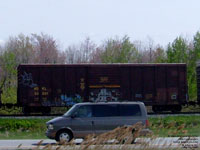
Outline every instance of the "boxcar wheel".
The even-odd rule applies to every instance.
[[[49,107],[44,107],[42,110],[42,114],[46,114],[47,115],[51,113],[51,108]]]
[[[152,106],[152,109],[154,113],[158,113],[161,112],[160,107],[158,106]]]
[[[179,113],[182,109],[181,105],[176,105],[172,107],[171,112],[174,113]]]
[[[30,112],[31,112],[29,107],[23,107],[22,110],[23,114],[26,115],[30,114]]]

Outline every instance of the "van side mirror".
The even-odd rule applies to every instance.
[[[72,118],[76,118],[76,114],[72,114],[71,117]]]

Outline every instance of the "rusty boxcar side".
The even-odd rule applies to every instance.
[[[18,103],[23,106],[29,109],[30,107],[35,108],[45,108],[65,106],[70,106],[76,103],[90,101],[96,102],[97,101],[141,101],[148,105],[153,106],[153,111],[172,110],[180,110],[182,105],[187,102],[187,89],[186,64],[81,64],[61,65],[27,64],[25,65],[19,65],[18,70]],[[46,109],[47,112],[50,109]]]

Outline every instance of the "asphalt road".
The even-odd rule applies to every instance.
[[[149,147],[162,149],[163,148],[178,148],[176,147],[183,148],[194,148],[192,149],[200,148],[200,137],[189,137],[191,138],[186,137],[182,138],[175,137],[173,138],[158,138],[154,139],[146,138],[140,138],[136,139],[136,143],[135,144],[127,145],[124,147],[131,148],[135,148],[137,149],[143,147],[144,145]],[[36,148],[40,149],[44,149],[45,146],[47,150],[49,148],[46,146],[51,146],[51,149],[55,149],[59,146],[57,146],[55,141],[54,140],[50,140],[44,139],[46,140],[0,140],[0,150],[9,150],[26,149],[24,150],[32,149],[36,149]],[[123,146],[117,145],[106,144],[102,149],[116,149],[121,147]],[[74,149],[75,148],[80,149],[80,145],[81,139],[78,139],[74,141],[77,143],[73,148]],[[38,143],[40,143],[40,145],[38,148]],[[68,146],[69,148],[70,150],[70,146]]]

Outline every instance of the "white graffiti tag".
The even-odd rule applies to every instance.
[[[33,83],[32,75],[33,74],[29,73],[24,72],[21,76],[21,82],[19,82],[23,85],[28,87],[33,88],[37,86],[37,84]]]

